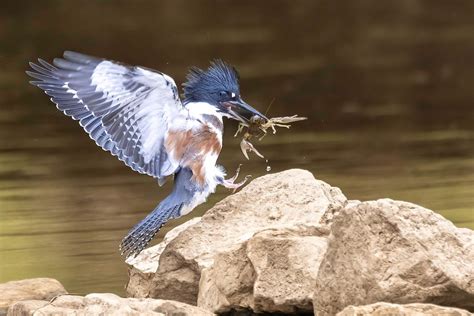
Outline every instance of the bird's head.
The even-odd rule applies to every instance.
[[[196,67],[191,68],[187,76],[187,81],[183,84],[184,92],[184,103],[197,102],[205,102],[216,107],[219,112],[228,117],[245,123],[249,122],[250,118],[256,115],[267,121],[266,117],[251,106],[242,100],[239,87],[239,77],[238,73],[234,67],[220,60],[214,60],[206,71]]]

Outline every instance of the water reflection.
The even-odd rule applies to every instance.
[[[460,226],[474,228],[473,208],[474,170],[473,91],[468,83],[473,81],[471,58],[474,52],[474,23],[470,14],[474,6],[471,1],[447,2],[397,1],[382,4],[372,1],[330,3],[314,1],[273,1],[271,5],[246,1],[232,7],[230,15],[228,1],[85,2],[78,6],[72,2],[44,1],[4,3],[0,15],[0,221],[0,281],[38,276],[50,276],[61,280],[71,292],[111,291],[121,294],[127,271],[117,249],[121,237],[167,194],[171,187],[160,189],[153,179],[135,173],[95,146],[74,122],[57,112],[44,95],[28,85],[24,70],[29,60],[37,56],[55,57],[64,49],[72,49],[160,69],[181,82],[189,65],[205,66],[208,60],[217,57],[232,61],[241,71],[243,96],[262,111],[274,100],[270,115],[297,114],[311,118],[296,124],[290,131],[282,130],[277,137],[270,135],[256,146],[269,161],[254,158],[245,163],[242,172],[257,176],[266,174],[267,164],[274,173],[291,167],[309,169],[319,178],[340,187],[349,198],[366,200],[382,197],[408,200],[438,211]],[[233,135],[236,125],[227,123],[224,149],[219,162],[232,171],[244,159]],[[229,193],[221,188],[208,202],[189,216],[201,215],[208,207]],[[172,225],[160,231],[160,238]]]

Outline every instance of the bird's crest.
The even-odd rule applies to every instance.
[[[192,102],[205,101],[213,94],[223,91],[229,91],[239,94],[239,75],[237,71],[234,67],[219,59],[212,61],[210,66],[206,71],[196,67],[191,67],[186,78],[188,80],[183,84],[184,92],[184,103]]]

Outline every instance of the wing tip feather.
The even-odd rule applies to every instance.
[[[69,60],[67,61],[77,62],[83,64],[90,64],[99,63],[103,59],[96,57],[68,50],[65,50],[63,54],[64,59]]]
[[[31,77],[36,79],[41,80],[41,79],[37,77],[38,74],[37,73],[33,71],[28,70],[24,72],[26,73],[26,74]]]

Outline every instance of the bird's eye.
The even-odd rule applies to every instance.
[[[227,97],[228,96],[228,92],[224,91],[220,91],[219,94],[221,97]]]

